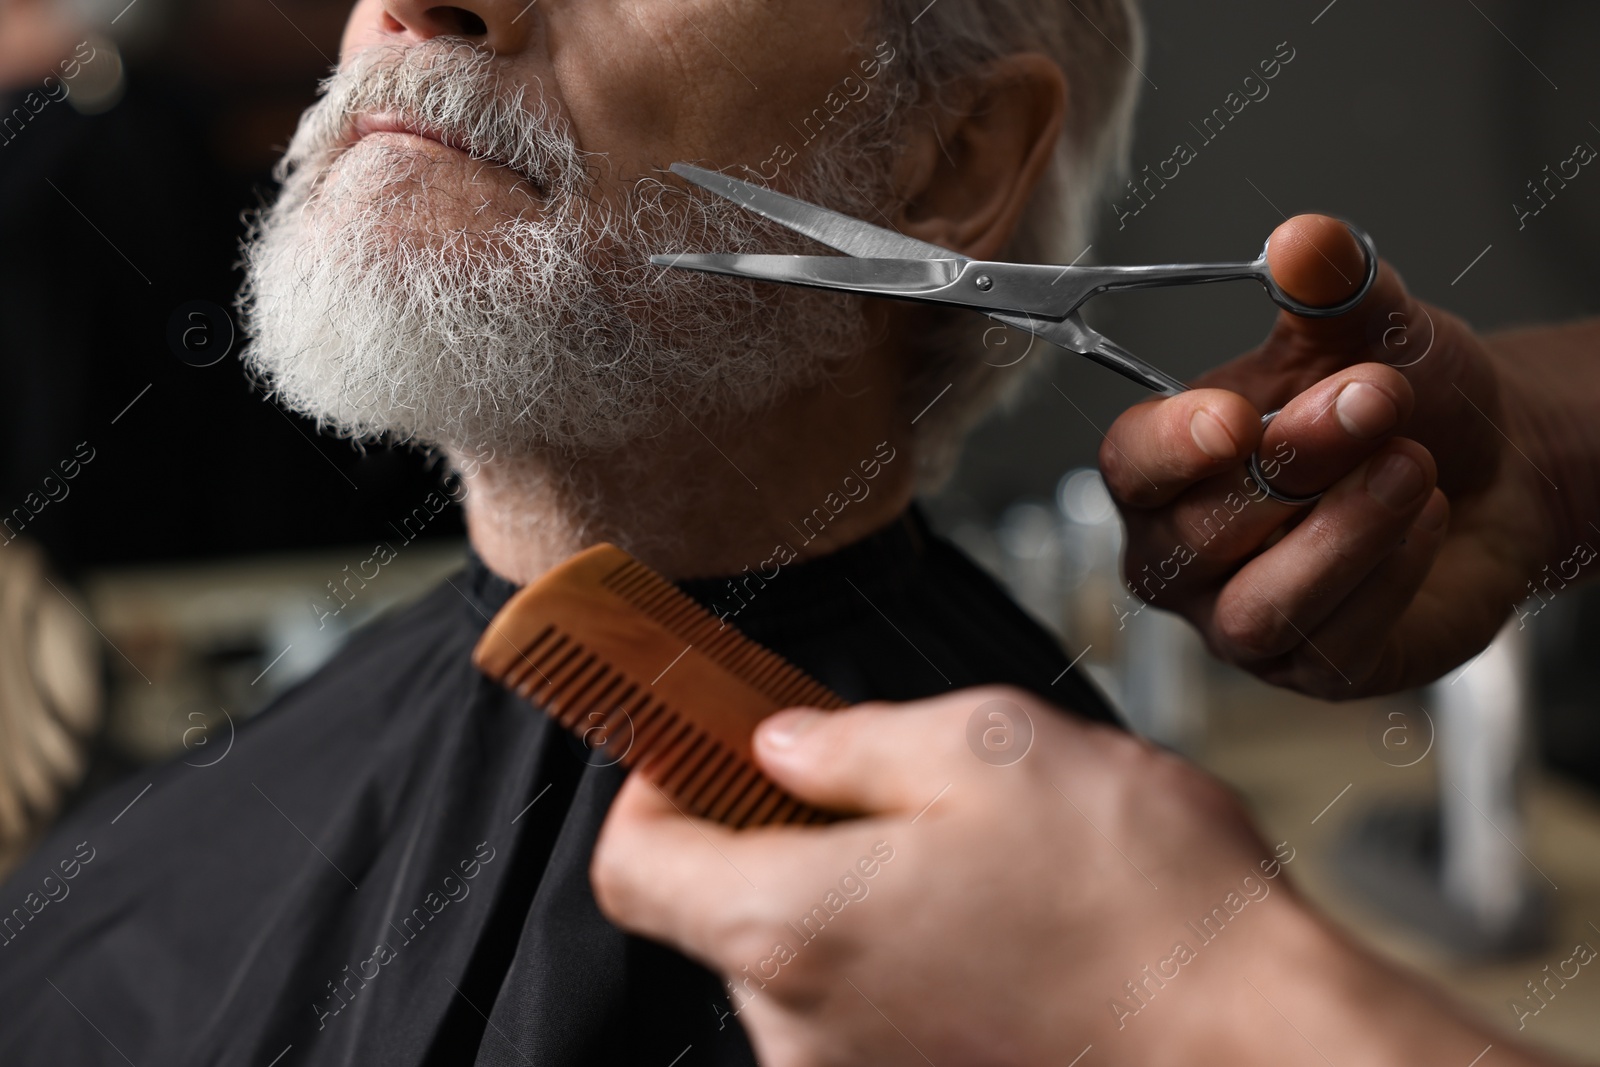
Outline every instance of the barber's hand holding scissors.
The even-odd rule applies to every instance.
[[[1284,312],[1261,347],[1202,377],[1190,392],[1137,405],[1115,421],[1100,452],[1101,466],[1129,530],[1124,572],[1136,596],[1189,618],[1216,655],[1275,683],[1334,700],[1393,690],[1428,681],[1481,650],[1528,592],[1526,584],[1565,542],[1564,504],[1542,442],[1551,436],[1507,347],[1484,341],[1458,318],[1410,297],[1396,272],[1386,264],[1360,307],[1338,318],[1308,319]],[[1354,291],[1363,257],[1344,226],[1326,217],[1302,216],[1280,225],[1271,240],[1270,267],[1280,286],[1309,303],[1331,303]],[[1246,460],[1257,448],[1272,488],[1291,495],[1324,494],[1313,506],[1296,507],[1273,500],[1247,479]],[[1263,434],[1259,416],[1282,406]]]
[[[676,164],[679,177],[837,250],[845,256],[677,254],[652,257],[659,265],[979,310],[1173,397],[1136,406],[1115,423],[1101,451],[1102,466],[1130,530],[1125,570],[1136,595],[1189,617],[1218,655],[1274,682],[1330,698],[1354,697],[1428,681],[1485,646],[1544,564],[1575,566],[1574,541],[1600,513],[1600,431],[1595,431],[1600,385],[1593,358],[1600,331],[1593,323],[1482,341],[1460,320],[1409,297],[1397,275],[1342,223],[1319,215],[1292,218],[1273,234],[1265,262],[1079,268],[980,262],[717,172]],[[1087,327],[1077,312],[1102,291],[1256,278],[1285,311],[1262,347],[1201,379],[1193,390]],[[1252,462],[1271,491],[1245,475]],[[1262,417],[1283,408],[1263,433]]]

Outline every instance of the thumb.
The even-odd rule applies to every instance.
[[[763,769],[784,788],[815,805],[833,810],[870,815],[917,811],[954,778],[968,773],[977,762],[966,742],[967,723],[974,711],[988,699],[1015,699],[1020,695],[996,688],[961,692],[900,705],[865,704],[833,713],[794,708],[770,717],[759,726],[754,737],[754,752]]]
[[[1408,335],[1404,324],[1416,323],[1418,333],[1424,332],[1425,315],[1390,264],[1380,262],[1372,288],[1355,308],[1339,316],[1313,319],[1282,310],[1268,339],[1257,350],[1201,378],[1195,384],[1230,389],[1243,395],[1262,411],[1280,408],[1292,397],[1340,370],[1363,363],[1386,363],[1400,368],[1410,356],[1406,350],[1390,350],[1391,341],[1402,345]],[[1358,290],[1367,270],[1365,251],[1344,223],[1324,215],[1299,215],[1278,226],[1269,239],[1267,259],[1274,280],[1289,295],[1311,306],[1332,307],[1344,301]]]
[[[1397,272],[1381,261],[1372,288],[1356,307],[1342,315],[1320,318],[1301,316],[1285,310],[1279,314],[1275,328],[1259,354],[1276,363],[1304,366],[1309,376],[1294,393],[1343,367],[1366,362],[1396,362],[1385,357],[1384,345],[1396,315],[1403,318],[1415,312],[1414,303]],[[1299,215],[1281,224],[1270,237],[1267,259],[1274,280],[1287,294],[1311,306],[1332,307],[1350,298],[1360,287],[1367,273],[1366,253],[1344,222],[1324,215]],[[1286,395],[1270,398],[1275,408],[1288,399]]]
[[[1367,270],[1365,251],[1345,224],[1328,216],[1307,214],[1291,218],[1275,229],[1269,240],[1267,258],[1270,272],[1279,286],[1293,298],[1311,307],[1330,308],[1346,301],[1359,289]]]

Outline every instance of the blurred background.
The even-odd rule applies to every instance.
[[[0,522],[0,871],[63,806],[154,760],[221,761],[240,723],[328,657],[352,627],[423,590],[462,557],[460,516],[422,508],[443,475],[411,451],[352,450],[252,392],[231,352],[241,214],[271,192],[270,168],[336,53],[345,0],[0,0]],[[1582,1054],[1600,1047],[1600,978],[1586,973],[1539,1002],[1528,989],[1600,931],[1600,709],[1595,708],[1600,598],[1567,589],[1462,671],[1424,692],[1339,708],[1286,696],[1209,662],[1181,624],[1132,600],[1116,579],[1120,529],[1092,469],[1102,429],[1142,393],[1086,361],[1054,360],[1020,404],[983,427],[931,515],[1074,647],[1138,729],[1190,754],[1241,789],[1275,841],[1290,841],[1301,886],[1379,950],[1427,970],[1512,1030],[1524,1004],[1523,1037]],[[1578,0],[1144,0],[1149,42],[1133,168],[1154,167],[1187,141],[1197,156],[1151,198],[1124,192],[1100,211],[1089,260],[1124,263],[1246,258],[1286,215],[1314,209],[1358,220],[1418,294],[1487,330],[1600,312],[1600,175],[1585,169],[1521,227],[1515,205],[1580,143],[1600,145],[1599,5]],[[1231,286],[1102,297],[1087,314],[1094,326],[1170,372],[1186,378],[1257,344],[1273,310],[1252,286]],[[1266,60],[1293,52],[1269,88],[1209,142],[1194,128]],[[398,548],[392,563],[373,564],[377,542]]]

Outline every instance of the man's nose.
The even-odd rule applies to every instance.
[[[404,35],[420,42],[445,35],[461,37],[501,54],[516,52],[523,48],[531,35],[537,17],[528,11],[538,0],[463,0],[450,4],[435,3],[430,0],[382,0],[385,29],[391,33]]]

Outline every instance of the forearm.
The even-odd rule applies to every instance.
[[[1433,1064],[1468,1067],[1492,1044],[1495,1067],[1555,1067],[1563,1061],[1540,1056],[1480,1024],[1423,979],[1404,972],[1371,955],[1296,901],[1292,907],[1281,909],[1249,960],[1238,967],[1238,988],[1231,997],[1218,988],[1209,1034],[1210,1055],[1192,1062],[1228,1062],[1246,1067],[1336,1063],[1344,1067],[1422,1067]]]
[[[1600,318],[1568,324],[1508,331],[1485,339],[1497,362],[1504,400],[1502,407],[1506,422],[1502,432],[1516,446],[1502,462],[1526,465],[1528,482],[1536,487],[1544,504],[1547,543],[1539,547],[1543,561],[1555,566],[1571,557],[1577,547],[1587,543],[1600,549]]]

